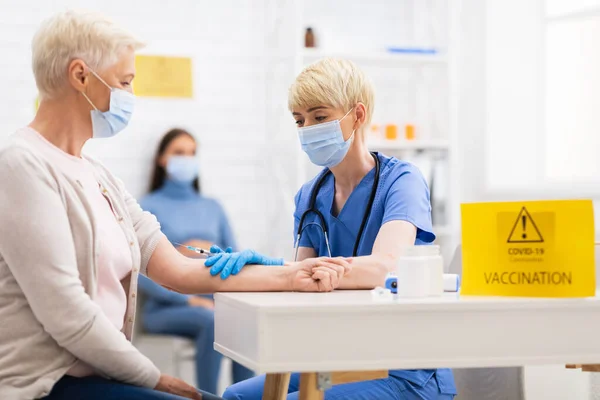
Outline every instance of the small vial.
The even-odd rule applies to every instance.
[[[315,46],[315,38],[314,33],[311,27],[309,27],[306,29],[305,38],[305,47],[308,48],[314,48]]]
[[[398,137],[398,130],[397,125],[393,124],[389,124],[385,126],[385,138],[388,140],[396,140]]]
[[[405,127],[405,138],[408,140],[414,140],[415,138],[415,126],[411,124],[407,124]]]
[[[380,126],[376,124],[372,124],[370,127],[370,134],[371,138],[376,139],[380,139],[381,133]]]

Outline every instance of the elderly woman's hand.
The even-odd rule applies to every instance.
[[[310,292],[329,292],[339,287],[344,276],[350,272],[352,268],[351,265],[352,259],[340,257],[333,258],[322,257],[318,258],[311,258],[292,264],[292,268],[296,268],[296,272],[292,276],[291,290],[295,291]]]
[[[156,384],[155,390],[180,396],[186,398],[196,400],[202,400],[202,396],[196,388],[179,379],[172,377],[168,375],[162,374],[157,385]]]
[[[273,266],[280,266],[284,265],[284,260],[281,258],[270,258],[262,255],[253,250],[245,250],[241,252],[232,253],[230,247],[224,252],[217,246],[211,246],[210,251],[217,254],[210,257],[205,261],[205,267],[211,267],[210,272],[213,276],[220,274],[222,279],[225,279],[231,275],[237,275],[245,265],[251,264],[255,264]]]

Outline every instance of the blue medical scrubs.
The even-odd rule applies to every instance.
[[[430,198],[427,184],[419,170],[414,165],[378,153],[380,164],[380,181],[369,219],[358,249],[358,256],[370,255],[377,235],[382,225],[391,221],[399,220],[411,222],[418,229],[415,244],[430,244],[435,238],[432,230]],[[391,370],[389,378],[334,386],[325,392],[325,400],[335,400],[339,399],[356,400],[376,399],[381,400],[450,400],[457,394],[452,373],[449,369],[427,370]],[[342,209],[337,216],[333,214],[334,194],[334,178],[331,173],[325,180],[317,196],[315,206],[323,215],[327,223],[332,256],[352,256],[354,244],[370,197],[376,170],[372,169],[353,191]],[[228,400],[261,400],[264,381],[264,375],[234,385],[228,388],[223,397]],[[327,256],[327,247],[322,231],[316,225],[309,225],[302,234],[300,246],[314,248],[319,256]],[[296,234],[301,216],[308,207],[312,190],[322,173],[302,187],[296,196],[295,227]],[[299,374],[292,374],[288,399],[296,399],[298,395]],[[305,220],[304,224],[319,223],[318,219],[312,212]]]

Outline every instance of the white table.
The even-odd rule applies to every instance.
[[[437,298],[406,300],[373,300],[370,291],[337,291],[332,293],[220,293],[215,295],[215,350],[259,373],[358,371],[400,369],[516,366],[534,364],[563,364],[572,363],[591,364],[600,362],[600,299],[547,299],[460,297],[453,293]]]

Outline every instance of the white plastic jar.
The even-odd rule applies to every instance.
[[[442,296],[444,288],[443,259],[440,252],[440,247],[436,245],[418,245],[406,248],[402,255],[398,260],[396,268],[397,282],[397,296],[402,297],[415,298],[433,296]]]

